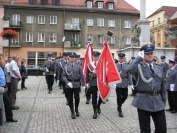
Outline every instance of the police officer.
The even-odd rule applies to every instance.
[[[55,63],[52,59],[52,55],[50,52],[47,57],[47,59],[44,64],[43,67],[44,67],[46,80],[48,87],[48,93],[50,94],[53,89],[52,87],[54,82],[54,77],[56,76],[55,73],[56,73],[55,70]]]
[[[166,57],[163,55],[159,58],[161,58],[161,63],[160,64],[163,68],[164,73],[165,75],[164,76],[166,76],[167,71],[169,68],[168,63],[165,62]],[[165,77],[165,78],[166,78],[167,77]]]
[[[68,57],[68,53],[66,52],[63,53],[63,58],[60,63],[60,68],[61,66],[60,72],[59,79],[61,82],[63,89],[63,94],[65,94],[66,102],[67,100],[66,105],[68,105],[67,93],[67,89],[65,87],[65,81],[64,83],[63,78],[61,78],[62,76],[61,75],[63,72],[65,65],[68,65],[69,63]]]
[[[139,120],[140,130],[141,133],[149,133],[151,132],[150,125],[150,116],[151,116],[154,122],[155,126],[155,133],[165,133],[167,132],[166,123],[165,110],[164,112],[166,101],[166,91],[164,87],[164,85],[163,74],[164,74],[161,66],[156,64],[153,64],[153,52],[155,48],[153,44],[149,44],[142,46],[139,53],[137,58],[133,60],[133,61],[128,67],[128,72],[129,72],[136,76],[139,82],[138,81],[137,88],[137,93],[134,98],[132,102],[132,105],[137,108]]]
[[[175,69],[175,65],[176,61],[174,60],[169,60],[169,69],[167,71],[166,78],[165,87],[167,91],[168,96],[168,100],[169,106],[170,108],[165,111],[171,111],[171,113],[176,113],[177,111],[177,92],[175,91],[175,87],[173,86],[177,86],[177,70]]]
[[[93,119],[96,119],[97,117],[97,113],[100,114],[101,112],[100,106],[103,101],[102,100],[100,96],[99,97],[98,103],[97,100],[98,94],[97,79],[95,70],[92,71],[88,66],[88,69],[86,75],[86,84],[88,91],[89,89],[92,95],[92,103],[94,112]],[[98,51],[94,51],[93,54],[93,63],[96,67],[97,62],[99,58],[100,53]]]
[[[69,56],[70,58],[70,62],[67,66],[66,64],[62,74],[63,78],[62,76],[64,83],[65,81],[65,86],[67,90],[67,97],[69,104],[69,105],[71,112],[71,118],[74,119],[75,119],[77,115],[78,118],[80,114],[79,113],[78,106],[79,108],[80,96],[79,97],[80,89],[80,81],[85,87],[84,82],[83,73],[80,65],[78,65],[75,63],[76,59],[76,53],[72,52],[71,53]],[[75,104],[75,111],[74,113],[73,96],[74,94]],[[76,116],[75,114],[76,112]]]
[[[125,61],[125,54],[123,53],[119,53],[118,56],[119,57],[119,61],[116,65],[121,77],[122,81],[122,82],[117,84],[116,87],[117,103],[117,107],[118,105],[117,109],[119,113],[119,117],[123,117],[122,111],[122,107],[121,109],[123,103],[124,103],[127,98],[128,94],[128,87],[129,79],[127,71],[128,64]]]
[[[81,65],[82,63],[80,59],[80,55],[76,55],[76,64]]]

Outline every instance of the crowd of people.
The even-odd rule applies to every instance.
[[[19,110],[20,106],[16,105],[17,92],[19,91],[18,86],[19,81],[21,81],[22,79],[21,86],[21,90],[27,89],[27,87],[25,85],[25,81],[27,78],[27,70],[25,64],[26,60],[24,58],[21,62],[21,64],[19,64],[19,56],[17,55],[11,56],[13,57],[8,57],[7,61],[6,59],[5,61],[2,54],[0,54],[0,104],[0,126],[4,125],[3,124],[3,114],[2,110],[4,106],[5,112],[6,123],[7,122],[17,122],[17,120],[13,118],[13,114],[12,110]],[[1,128],[0,131],[1,133]]]
[[[177,113],[177,60],[169,60],[168,64],[165,61],[166,56],[161,56],[161,62],[154,61],[154,52],[155,48],[153,44],[148,44],[141,47],[137,57],[132,57],[130,61],[126,62],[126,54],[122,52],[118,53],[118,60],[115,59],[115,64],[122,80],[122,82],[114,85],[111,89],[115,89],[117,100],[117,106],[118,116],[122,118],[124,117],[122,107],[128,96],[128,85],[132,90],[132,96],[134,96],[132,103],[133,106],[137,108],[140,130],[143,133],[150,132],[150,116],[154,122],[155,126],[155,133],[165,133],[167,132],[165,111],[166,99],[166,95],[168,98],[169,107],[166,111],[170,111],[172,113]],[[80,98],[80,93],[81,89],[85,89],[86,104],[89,104],[92,100],[93,112],[93,119],[97,119],[99,114],[101,114],[101,104],[106,101],[103,101],[98,92],[99,89],[97,83],[97,74],[96,70],[91,69],[87,65],[87,72],[85,77],[82,69],[82,60],[79,55],[74,52],[64,52],[63,56],[57,57],[53,61],[51,52],[49,53],[45,62],[44,61],[43,69],[45,72],[45,76],[47,84],[48,94],[51,94],[53,90],[53,86],[54,82],[58,85],[60,89],[63,89],[63,94],[65,94],[66,102],[70,109],[71,113],[71,118],[75,119],[80,116],[79,108]],[[25,85],[25,81],[28,76],[27,71],[25,65],[26,60],[23,59],[19,65],[19,56],[15,55],[12,57],[8,57],[6,63],[3,59],[3,55],[0,55],[0,124],[1,126],[3,122],[2,116],[3,100],[5,106],[6,122],[17,122],[17,120],[13,119],[13,114],[12,110],[17,110],[20,108],[16,104],[16,95],[18,91],[18,84],[21,79],[21,90],[28,89]],[[96,66],[98,62],[100,54],[102,54],[97,51],[93,51],[93,64]]]

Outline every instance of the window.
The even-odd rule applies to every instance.
[[[114,9],[114,3],[108,3],[108,9]]]
[[[41,4],[43,5],[47,5],[48,4],[48,0],[41,0]]]
[[[131,37],[125,37],[125,43],[126,45],[130,45],[131,43]]]
[[[87,40],[92,42],[93,44],[93,36],[90,34],[87,35]]]
[[[153,19],[152,24],[153,27],[155,25],[155,21]]]
[[[73,29],[79,29],[80,28],[79,25],[79,18],[75,17],[73,18],[72,19],[72,23]]]
[[[113,36],[109,38],[109,44],[115,44],[115,36]]]
[[[56,6],[59,5],[59,0],[52,0],[52,5]]]
[[[77,43],[79,43],[79,34],[73,34],[72,36],[72,40]]]
[[[92,1],[87,1],[87,8],[92,8],[93,4]]]
[[[93,26],[93,19],[91,18],[87,18],[87,26]]]
[[[34,16],[27,16],[26,19],[26,23],[31,24],[35,23],[34,22]]]
[[[108,27],[115,27],[115,20],[108,20]]]
[[[102,35],[98,35],[98,43],[99,43],[103,44],[104,40],[104,36]]]
[[[45,42],[45,33],[38,33],[38,42]]]
[[[98,8],[102,9],[103,7],[103,2],[98,2]]]
[[[11,40],[12,44],[12,46],[15,45],[15,46],[19,46],[20,44],[20,40],[19,36],[16,38]],[[19,32],[18,33],[19,35]]]
[[[31,5],[35,5],[37,0],[29,0],[29,4]]]
[[[33,42],[33,34],[31,33],[26,33],[26,42]]]
[[[160,18],[158,18],[158,24],[160,24]]]
[[[131,21],[130,20],[126,20],[125,22],[124,20],[124,28],[131,28]]]
[[[50,24],[57,24],[57,16],[50,16]]]
[[[104,18],[98,18],[97,24],[99,27],[103,27],[104,25]]]
[[[18,26],[19,24],[20,26],[20,14],[12,14],[12,25]]]
[[[38,24],[45,24],[45,16],[43,15],[39,15],[38,18]]]
[[[57,42],[57,34],[55,33],[51,33],[50,35],[49,42]]]

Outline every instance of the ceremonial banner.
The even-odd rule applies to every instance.
[[[93,71],[95,69],[95,65],[93,63],[92,55],[93,51],[92,44],[90,43],[88,43],[84,58],[83,62],[82,63],[82,68],[84,77],[84,81],[86,84],[86,75],[87,71],[87,67],[88,65],[89,69]]]
[[[110,90],[110,86],[113,85],[114,85],[121,82],[121,78],[119,72],[118,72],[114,61],[108,45],[106,41],[104,43],[104,47],[99,59],[99,60],[96,67],[97,81],[98,91],[99,89],[100,95],[103,101],[107,99],[106,98],[109,96]]]

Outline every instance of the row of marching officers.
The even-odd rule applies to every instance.
[[[177,66],[175,60],[170,60],[169,65],[170,69],[167,72],[165,76],[164,74],[163,67],[159,64],[153,63],[155,46],[151,44],[146,45],[142,46],[138,55],[130,64],[125,63],[124,58],[126,55],[123,53],[118,53],[119,61],[116,65],[122,79],[122,82],[111,87],[112,88],[116,89],[117,99],[117,108],[119,113],[119,117],[123,117],[122,109],[122,105],[127,98],[128,94],[128,83],[132,86],[130,75],[136,77],[137,82],[136,86],[137,92],[132,102],[132,105],[137,108],[138,115],[140,128],[141,132],[151,132],[150,125],[150,117],[152,117],[155,125],[155,132],[165,133],[167,132],[166,125],[165,107],[166,101],[166,89],[168,93],[169,110],[176,113],[177,105],[176,98],[177,98],[176,94],[177,80]],[[65,89],[66,98],[69,103],[69,105],[71,112],[71,116],[74,120],[79,114],[79,104],[80,100],[79,95],[81,86],[83,86],[90,89],[86,89],[86,94],[90,90],[92,96],[92,100],[93,108],[94,112],[93,119],[97,119],[97,113],[101,113],[100,104],[101,106],[102,101],[100,97],[98,99],[98,91],[96,77],[96,73],[94,69],[93,71],[88,67],[88,71],[85,85],[84,82],[83,72],[81,68],[81,65],[76,63],[76,53],[71,52],[69,56],[69,60],[67,59],[68,63],[62,66],[60,65],[61,68],[57,70],[60,76],[56,79],[63,81]],[[96,66],[100,53],[94,50],[93,55],[93,62]],[[73,101],[73,94],[75,99],[75,106],[74,108]],[[60,64],[66,60],[62,60]],[[46,70],[50,68],[47,67]]]

